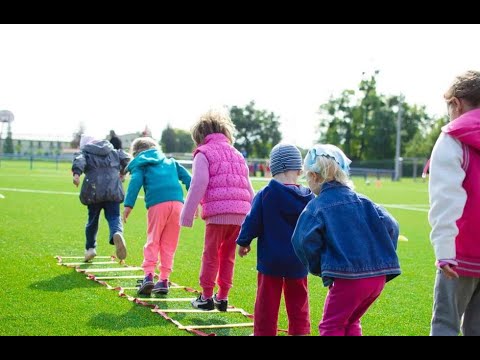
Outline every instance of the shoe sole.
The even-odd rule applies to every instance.
[[[153,288],[150,293],[157,294],[167,295],[169,291],[168,289],[157,289]]]
[[[127,254],[127,250],[125,244],[124,237],[120,234],[117,233],[113,235],[113,240],[116,250],[116,255],[119,260],[123,260],[126,258]]]
[[[211,311],[215,309],[216,308],[207,308],[209,309],[204,308],[196,307],[192,305],[193,308],[196,309],[206,311]]]

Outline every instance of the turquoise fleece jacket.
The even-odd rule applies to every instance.
[[[145,203],[147,209],[152,206],[163,202],[172,201],[177,201],[184,202],[183,191],[179,181],[183,183],[188,191],[191,180],[191,175],[186,169],[172,158],[166,158],[162,152],[156,149],[149,149],[138,154],[129,164],[126,171],[131,173],[131,179],[127,191],[124,206],[133,208],[140,190],[143,186],[145,194]]]

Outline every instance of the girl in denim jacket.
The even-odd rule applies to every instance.
[[[321,336],[362,336],[360,319],[381,293],[386,283],[401,273],[396,251],[399,229],[397,221],[384,209],[374,203],[368,198],[353,191],[351,182],[348,177],[350,161],[340,149],[332,145],[316,145],[307,154],[304,163],[304,169],[310,189],[317,197],[308,204],[300,216],[292,238],[294,249],[298,257],[308,268],[310,273],[322,277],[324,285],[330,288],[325,302],[323,316],[319,328]]]

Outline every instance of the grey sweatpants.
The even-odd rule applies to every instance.
[[[430,336],[455,336],[459,335],[461,325],[462,334],[466,336],[480,336],[480,278],[466,277],[461,277],[457,279],[450,279],[446,278],[442,271],[438,270],[435,282],[433,312]],[[463,322],[461,322],[463,314]]]

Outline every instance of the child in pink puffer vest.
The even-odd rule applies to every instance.
[[[232,146],[234,141],[233,137],[234,125],[226,112],[211,110],[201,116],[191,130],[192,138],[197,146],[194,152],[192,172],[192,180],[182,212],[180,221],[182,226],[191,227],[198,205],[202,205],[202,219],[206,221],[205,240],[199,279],[202,292],[198,298],[192,301],[192,306],[197,309],[226,311],[228,303],[228,294],[233,282],[236,242],[241,225],[250,209],[254,193],[249,177],[249,170],[245,160],[241,153]],[[214,286],[218,284],[218,292],[214,295]]]

